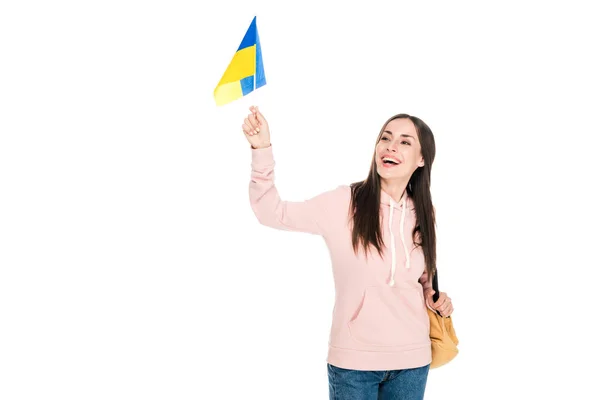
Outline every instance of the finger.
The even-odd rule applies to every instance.
[[[438,299],[438,301],[434,303],[434,307],[435,305],[436,309],[440,309],[438,308],[443,305],[447,298],[447,296],[444,296],[446,295],[442,293]]]
[[[254,115],[256,123],[259,129],[264,126],[265,126],[266,123],[264,118],[260,112],[258,110],[258,106],[257,108],[256,106]]]
[[[454,309],[452,308],[454,307],[450,306],[449,309],[443,312],[442,313],[442,314],[444,317],[448,317],[452,314]]]
[[[258,107],[255,107],[256,112],[255,113],[258,122],[260,126],[262,126],[266,125],[266,121],[263,115],[258,109]]]
[[[444,297],[444,298],[440,304],[440,308],[442,309],[448,307],[449,304],[452,304],[449,297]]]
[[[452,304],[450,302],[446,302],[448,303],[444,303],[440,308],[440,311],[444,312],[442,313],[446,313],[452,308]]]
[[[248,124],[252,129],[252,130],[257,131],[255,130],[259,127],[258,126],[256,122],[256,119],[253,114],[248,114],[244,120],[244,122]]]
[[[426,305],[430,308],[434,308],[432,302],[428,297],[426,300]]]
[[[246,120],[248,119],[245,119],[243,125],[242,123],[242,128],[245,134],[248,135],[252,135],[253,131],[249,123],[250,122]]]
[[[260,129],[261,125],[261,122],[258,116],[258,107],[254,106],[250,107],[251,114],[249,116],[250,119],[256,129]]]
[[[254,135],[254,134],[258,133],[258,132],[257,128],[253,125],[251,120],[247,117],[244,121],[244,125],[246,125],[250,135]]]
[[[252,136],[256,134],[255,130],[252,128],[250,124],[245,121],[243,125],[242,124],[242,128],[245,134],[249,136]]]
[[[253,114],[249,114],[246,119],[248,122],[248,123],[257,134],[259,131],[259,126],[256,118]]]

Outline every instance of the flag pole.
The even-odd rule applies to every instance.
[[[258,92],[256,85],[256,78],[258,70],[258,65],[257,63],[258,55],[259,54],[255,53],[255,61],[254,59],[255,65],[253,77],[253,86],[254,96],[256,101],[250,102],[256,106],[260,106],[258,99],[259,96],[257,92]],[[257,16],[255,13],[256,25],[256,29],[257,41],[258,43],[258,25]]]

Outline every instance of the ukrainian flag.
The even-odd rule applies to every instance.
[[[214,97],[217,105],[221,105],[229,103],[240,98],[265,85],[266,81],[265,76],[262,58],[262,53],[256,23],[256,17],[254,17],[239,47],[217,86],[214,91]]]

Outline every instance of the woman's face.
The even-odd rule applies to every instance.
[[[416,129],[412,121],[407,118],[391,120],[385,127],[384,132],[376,146],[376,160],[377,170],[382,179],[389,180],[400,178],[407,181],[416,169],[424,165],[424,161],[421,155],[421,148]]]

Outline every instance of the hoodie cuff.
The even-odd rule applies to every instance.
[[[255,148],[251,147],[252,160],[252,164],[256,166],[264,166],[272,164],[274,160],[272,148],[272,144],[267,147],[263,148]]]

